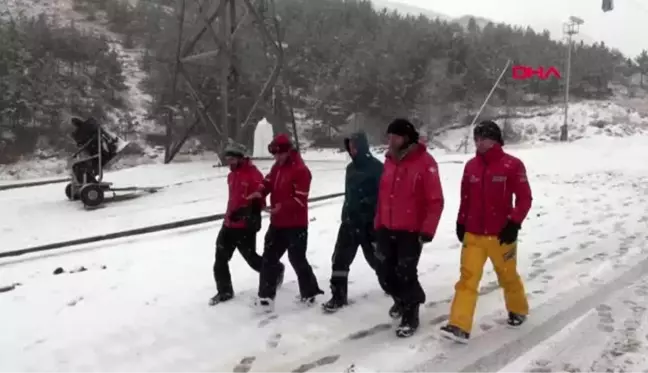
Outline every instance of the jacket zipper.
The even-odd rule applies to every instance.
[[[281,175],[281,169],[279,168],[277,172],[277,174],[275,178],[273,188],[273,192],[277,190],[277,186],[279,183],[279,182]],[[273,195],[276,193],[272,193]],[[272,206],[273,208],[276,206]]]
[[[230,201],[232,197],[232,192],[237,190],[236,186],[237,186],[238,179],[237,174],[238,174],[236,169],[235,168],[232,172],[232,181],[230,185],[228,185],[229,191],[228,190]],[[236,208],[236,204],[234,204],[229,201],[228,202],[228,210],[231,210],[232,208]]]
[[[486,221],[485,217],[486,211],[486,195],[485,191],[486,185],[485,178],[486,176],[488,163],[486,161],[485,156],[483,160],[484,162],[484,167],[482,173],[481,188],[482,196],[481,194],[482,207],[481,222],[482,227],[481,232],[486,235]]]
[[[399,173],[398,173],[400,166],[399,162],[396,166],[394,174],[395,175],[393,179],[392,178],[392,182],[389,199],[390,197],[389,207],[390,229],[393,229],[394,224],[393,223],[393,200],[395,187],[396,183]]]

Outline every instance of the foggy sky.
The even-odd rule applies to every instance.
[[[604,13],[601,9],[601,0],[443,0],[394,0],[402,3],[428,9],[454,17],[470,14],[488,18],[494,21],[519,24],[527,24],[539,29],[546,28],[552,31],[552,35],[560,32],[562,23],[572,15],[584,19],[586,23],[581,26],[581,31],[586,40],[591,39],[604,42],[610,46],[618,49],[625,54],[633,57],[640,53],[642,49],[648,49],[648,0],[614,0],[614,11]]]

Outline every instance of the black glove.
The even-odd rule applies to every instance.
[[[433,238],[433,237],[427,234],[420,234],[419,237],[420,242],[424,244],[427,243],[432,242]]]
[[[456,236],[460,243],[463,243],[465,234],[465,227],[463,224],[457,223],[456,226]]]
[[[251,203],[248,211],[249,211],[247,219],[248,224],[248,228],[255,232],[259,232],[261,229],[261,225],[262,219],[261,215],[262,207],[260,200],[256,200]]]
[[[518,237],[518,233],[521,228],[521,225],[514,222],[510,220],[508,220],[504,228],[500,232],[498,236],[499,241],[500,245],[508,244],[512,244],[516,242]]]

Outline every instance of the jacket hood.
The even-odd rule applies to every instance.
[[[354,158],[352,155],[352,159],[356,159],[365,158],[369,155],[371,155],[370,151],[369,144],[367,137],[365,133],[360,131],[361,132],[356,132],[344,140],[345,144],[345,148],[348,153],[349,151],[349,144],[352,143],[358,152]]]

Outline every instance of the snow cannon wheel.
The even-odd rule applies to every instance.
[[[83,186],[79,192],[79,196],[81,200],[86,207],[97,207],[104,202],[104,186],[97,184],[88,184]]]
[[[73,188],[72,183],[68,183],[65,188],[65,194],[67,198],[71,201],[74,201],[79,200],[79,194],[78,192],[73,195],[72,194],[72,190]]]

